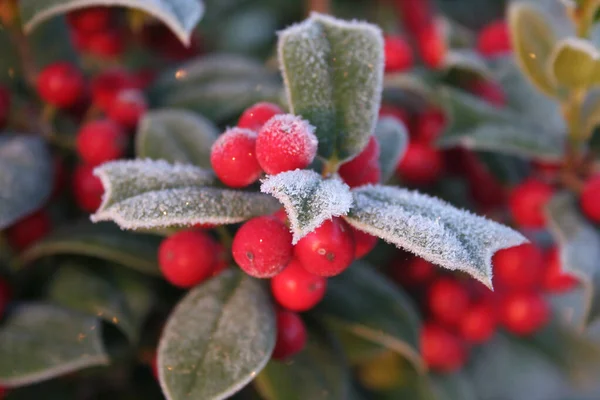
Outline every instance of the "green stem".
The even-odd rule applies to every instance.
[[[216,232],[222,245],[227,249],[231,249],[232,245],[233,239],[231,235],[224,225],[220,225],[215,228]]]
[[[326,160],[323,167],[322,174],[323,177],[327,177],[334,174],[339,170],[340,164],[339,160],[335,157],[332,158],[328,160]]]

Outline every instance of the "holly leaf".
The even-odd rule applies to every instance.
[[[17,307],[0,327],[0,352],[2,359],[0,366],[0,385],[7,387],[18,387],[50,379],[89,367],[106,365],[110,363],[101,341],[102,327],[100,319],[49,304],[33,303]]]
[[[271,213],[278,209],[278,203],[271,197],[263,194],[207,187],[213,180],[212,174],[197,167],[177,164],[173,165],[161,160],[156,161],[146,160],[110,162],[96,168],[95,172],[102,182],[105,192],[101,206],[91,218],[94,222],[112,220],[125,229],[155,228],[160,227],[190,225],[201,223],[226,224],[241,222],[252,217]]]
[[[319,141],[318,154],[326,159],[341,162],[351,158],[365,147],[376,125],[383,81],[383,41],[381,31],[375,26],[367,23],[343,21],[319,14],[314,13],[303,22],[290,27],[280,33],[278,44],[279,61],[284,79],[288,101],[292,113],[300,115],[316,127],[316,135]]]
[[[127,232],[110,223],[103,223],[93,224],[88,221],[82,221],[70,225],[66,225],[58,228],[49,235],[34,244],[21,253],[19,260],[21,264],[28,265],[41,258],[56,255],[79,255],[92,257],[125,266],[143,273],[153,275],[160,275],[156,254],[162,238],[156,235]]]
[[[186,110],[168,109],[162,109],[146,113],[139,124],[135,144],[137,158],[161,159],[173,163],[190,164],[205,168],[210,168],[210,151],[213,143],[219,135],[218,129],[211,121],[200,115]]]
[[[310,170],[295,170],[269,176],[262,181],[261,192],[272,195],[283,204],[290,222],[293,238],[292,244],[296,244],[300,239],[316,229],[325,221],[335,216],[345,215],[349,210],[352,204],[352,195],[348,186],[338,178],[323,179],[319,174]]]
[[[307,343],[305,349],[285,362],[271,360],[257,377],[255,381],[256,388],[265,400],[276,400],[335,399],[344,400],[350,397],[350,375],[339,345],[327,330],[317,324],[311,324],[309,327]]]
[[[0,230],[10,225],[40,208],[48,198],[52,189],[53,173],[50,155],[43,141],[39,136],[25,135],[14,135],[6,133],[0,136]]]
[[[491,279],[492,275],[491,258],[496,251],[524,243],[526,239],[519,233],[505,226],[456,208],[441,200],[409,190],[393,187],[377,185],[371,185],[353,189],[354,205],[345,219],[355,228],[379,237],[390,243],[407,250],[431,262],[451,270],[460,270],[469,274],[487,286],[492,287]]]
[[[118,6],[139,9],[153,16],[167,25],[184,45],[189,45],[192,32],[204,13],[204,6],[202,1],[198,0],[85,0],[21,0],[19,3],[21,19],[26,33],[31,32],[38,24],[55,16],[79,9],[96,6]]]
[[[404,155],[407,147],[409,138],[406,127],[395,118],[391,117],[382,117],[377,123],[375,130],[375,134],[380,146],[380,152],[379,161],[381,172],[382,182],[385,182],[391,178],[398,164]]]
[[[175,308],[168,320],[158,346],[158,366],[160,383],[167,400],[194,399],[225,399],[249,383],[268,361],[275,344],[275,316],[269,296],[260,282],[235,269],[231,269],[203,284],[198,286],[190,291]]]
[[[419,353],[419,337],[420,321],[417,310],[408,296],[384,277],[375,271],[373,266],[361,261],[356,261],[351,267],[342,274],[328,280],[328,285],[325,297],[317,307],[317,311],[322,318],[337,330],[346,332],[399,353],[409,361],[417,371],[424,372],[425,367]]]

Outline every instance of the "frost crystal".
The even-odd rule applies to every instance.
[[[346,215],[352,204],[352,195],[347,185],[337,178],[324,179],[314,171],[308,170],[295,170],[268,177],[262,181],[261,191],[272,195],[283,204],[290,222],[293,239],[293,245],[297,243],[300,239],[320,226],[324,221],[336,216]]]
[[[526,239],[519,233],[505,226],[456,208],[440,200],[412,191],[393,187],[368,185],[353,190],[354,204],[346,218],[349,223],[356,228],[376,236],[407,250],[431,262],[452,270],[461,270],[470,274],[487,286],[492,287],[491,279],[492,275],[491,258],[496,251],[524,243]]]

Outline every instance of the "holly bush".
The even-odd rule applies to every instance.
[[[590,400],[599,398],[600,348],[600,301],[595,286],[600,283],[600,177],[597,160],[600,155],[600,56],[597,23],[600,0],[475,1],[383,0],[332,1],[216,0],[6,0],[0,3],[0,340],[0,399],[295,399]]]

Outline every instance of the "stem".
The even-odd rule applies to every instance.
[[[24,76],[26,82],[30,88],[35,89],[38,75],[38,70],[30,47],[27,39],[20,25],[20,18],[16,18],[16,22],[10,26],[10,37],[13,44],[16,48]]]
[[[215,228],[216,232],[222,245],[227,249],[231,249],[232,245],[233,239],[231,235],[224,225],[220,225]]]
[[[312,12],[316,12],[326,14],[330,14],[331,12],[331,7],[330,0],[305,0],[307,14],[310,14]]]
[[[334,174],[338,171],[340,165],[339,160],[336,159],[338,158],[333,158],[326,161],[323,167],[322,174],[323,177],[327,177]]]

